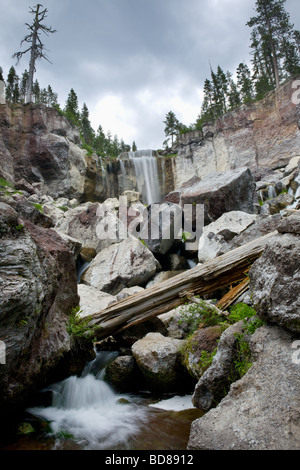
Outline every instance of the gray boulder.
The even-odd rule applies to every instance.
[[[122,242],[113,245],[101,251],[93,260],[88,268],[85,272],[82,278],[82,282],[97,289],[111,294],[116,296],[123,288],[130,287],[146,284],[148,280],[152,278],[159,266],[153,254],[140,241],[135,238],[127,238]]]
[[[171,338],[165,337],[159,333],[148,333],[144,338],[134,343],[132,347],[132,352],[137,364],[143,375],[150,389],[161,392],[174,391],[174,387],[178,387],[183,372],[180,360],[180,349],[184,343],[184,341]]]
[[[297,352],[294,335],[280,328],[272,326],[265,326],[258,329],[252,337],[251,346],[255,362],[245,375],[239,380],[232,384],[229,393],[219,404],[216,408],[212,409],[199,419],[192,423],[188,446],[188,450],[298,450],[300,445],[300,414],[299,395],[300,379],[299,356]]]
[[[237,211],[241,211],[252,214],[254,213],[254,203],[257,199],[255,182],[252,174],[250,170],[246,168],[242,168],[236,170],[214,173],[205,177],[201,180],[197,178],[193,178],[190,182],[185,183],[179,190],[173,192],[166,196],[165,200],[179,204],[183,207],[186,204],[200,204],[204,205],[204,222],[206,226],[220,217],[226,212]]]
[[[195,388],[193,396],[193,402],[194,406],[204,411],[207,411],[223,398],[232,380],[238,376],[234,370],[234,361],[236,358],[237,335],[243,333],[244,322],[241,321],[227,328],[223,333],[218,344],[217,352],[213,359],[211,366],[202,375]]]
[[[263,319],[269,322],[298,333],[300,332],[300,279],[299,275],[300,255],[299,216],[292,219],[288,218],[282,222],[279,228],[280,234],[273,239],[267,246],[262,255],[253,265],[249,273],[250,281],[250,290],[252,293],[252,301],[257,314]]]

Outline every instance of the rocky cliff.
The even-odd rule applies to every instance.
[[[263,100],[242,106],[228,113],[214,122],[206,124],[202,130],[181,137],[177,148],[178,154],[175,160],[175,186],[178,187],[194,175],[202,177],[215,172],[225,171],[245,166],[257,173],[264,173],[266,169],[275,169],[286,165],[291,158],[299,156],[300,138],[299,124],[300,108],[297,102],[296,78],[282,85],[278,91],[269,93]]]

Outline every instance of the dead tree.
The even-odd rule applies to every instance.
[[[41,33],[45,33],[47,36],[56,32],[57,31],[41,23],[46,18],[48,10],[47,9],[41,10],[44,6],[38,3],[35,7],[30,9],[30,13],[34,15],[34,20],[32,24],[25,23],[30,31],[30,33],[22,40],[21,44],[26,43],[31,45],[24,51],[17,52],[13,54],[13,58],[17,58],[18,63],[24,54],[30,52],[30,57],[29,72],[26,90],[26,95],[25,102],[29,103],[31,100],[33,81],[34,74],[36,70],[35,65],[37,59],[45,59],[51,63],[45,53],[45,47],[40,37]]]

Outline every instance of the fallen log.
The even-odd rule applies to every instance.
[[[135,324],[140,323],[168,311],[185,303],[190,296],[198,295],[203,296],[234,283],[244,281],[245,275],[251,265],[262,253],[266,245],[278,232],[274,231],[205,263],[154,286],[120,301],[91,316],[89,325],[93,330],[93,336],[100,340],[117,333]]]

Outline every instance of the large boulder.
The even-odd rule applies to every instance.
[[[205,225],[215,221],[226,212],[237,211],[242,211],[250,214],[254,213],[254,204],[256,200],[256,188],[254,178],[250,170],[245,167],[240,169],[223,172],[214,173],[205,177],[201,180],[198,178],[194,178],[190,181],[184,184],[179,190],[169,193],[165,199],[167,201],[179,204],[183,207],[187,204],[194,205],[204,205],[204,221]]]
[[[182,381],[183,371],[180,360],[180,349],[184,343],[184,341],[166,337],[158,333],[148,333],[144,338],[134,343],[132,347],[132,352],[137,364],[143,375],[150,389],[156,391],[162,392],[173,391],[180,385],[180,381]]]
[[[0,236],[1,240],[0,257],[0,339],[6,344],[6,365],[0,367],[0,405],[4,410],[8,406],[21,406],[31,393],[42,387],[57,368],[61,361],[70,351],[71,346],[66,327],[72,308],[78,305],[75,261],[72,253],[55,231],[36,226],[20,218],[17,212],[6,204],[0,203]]]
[[[214,357],[211,365],[200,378],[195,388],[193,396],[193,405],[204,411],[207,411],[223,398],[232,380],[236,379],[237,375],[234,370],[234,362],[237,357],[237,336],[243,333],[244,323],[241,321],[229,327],[224,331],[219,341],[216,355]]]
[[[227,396],[214,408],[209,411],[202,417],[192,423],[188,446],[188,450],[298,450],[300,443],[300,415],[299,394],[300,380],[299,353],[294,342],[295,336],[291,333],[275,326],[263,326],[254,333],[251,340],[251,348],[255,362],[245,375],[239,380],[233,383]]]
[[[108,205],[96,203],[88,202],[68,211],[64,215],[64,217],[57,222],[55,228],[59,233],[63,233],[81,241],[83,249],[93,249],[97,253],[114,243],[122,241],[126,236],[126,229],[118,218],[115,210]]]
[[[141,230],[140,237],[145,243],[148,248],[154,253],[164,255],[168,252],[181,241],[182,218],[183,216],[181,207],[179,205],[166,202],[159,204],[151,204],[148,208],[148,218],[143,225]]]
[[[279,233],[266,247],[262,255],[253,265],[249,273],[250,281],[250,290],[252,293],[252,301],[255,309],[260,317],[268,322],[273,323],[297,333],[300,333],[300,300],[299,296],[300,288],[299,268],[300,264],[300,217],[295,215],[283,220],[278,228]]]
[[[254,214],[250,214],[239,211],[232,211],[223,214],[219,219],[204,227],[202,236],[199,241],[198,260],[203,263],[216,257],[222,249],[231,239],[245,231],[249,226],[256,222],[258,216]]]
[[[93,260],[88,268],[85,272],[82,278],[82,282],[95,288],[113,295],[117,295],[123,288],[146,284],[154,275],[159,266],[154,256],[143,243],[135,238],[128,238],[119,243],[110,246],[99,253]]]

